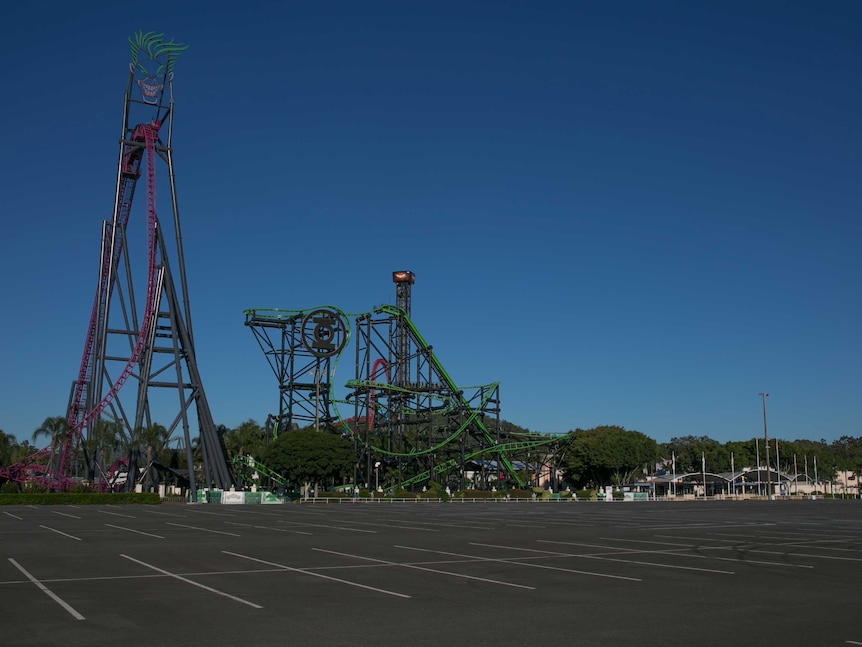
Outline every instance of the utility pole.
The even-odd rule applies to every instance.
[[[765,445],[766,458],[767,480],[767,495],[771,501],[772,495],[770,461],[769,444],[767,426],[766,398],[769,394],[765,392],[757,393],[762,399]]]

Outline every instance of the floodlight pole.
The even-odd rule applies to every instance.
[[[314,375],[315,379],[316,394],[315,401],[315,413],[314,428],[316,432],[319,432],[319,422],[320,400],[320,387],[321,373],[320,366],[316,366]]]
[[[767,426],[766,398],[769,394],[765,392],[757,393],[762,399],[764,430],[766,458],[767,480],[767,495],[771,501],[772,495],[770,463],[769,444]]]

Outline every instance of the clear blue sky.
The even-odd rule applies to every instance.
[[[393,300],[392,270],[414,270],[413,319],[452,377],[464,386],[500,381],[504,419],[545,433],[616,423],[663,441],[682,434],[707,435],[723,441],[762,434],[760,391],[768,391],[770,436],[819,439],[862,435],[860,261],[862,4],[856,2],[494,2],[166,2],[4,3],[0,59],[4,72],[2,175],[0,428],[24,440],[49,415],[63,415],[80,359],[96,284],[101,221],[111,214],[129,37],[133,30],[156,30],[191,46],[176,63],[174,153],[199,365],[216,421],[231,426],[276,410],[277,384],[243,319],[249,307],[307,308],[328,303],[356,313]]]

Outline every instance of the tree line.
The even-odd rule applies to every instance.
[[[706,436],[689,435],[671,438],[668,443],[659,443],[644,434],[617,426],[600,426],[590,429],[575,429],[571,433],[573,440],[561,463],[567,480],[576,485],[621,485],[662,470],[679,474],[699,472],[704,469],[712,473],[739,471],[745,467],[766,466],[766,438],[754,437],[748,440],[720,442]],[[815,460],[820,478],[832,479],[838,470],[862,473],[862,437],[842,436],[831,442],[826,441],[770,439],[769,466],[789,474],[809,472],[813,476]]]
[[[668,443],[659,443],[641,432],[614,425],[603,425],[587,429],[574,429],[567,434],[570,441],[551,462],[563,472],[566,482],[574,487],[621,485],[654,473],[658,469],[675,470],[677,474],[700,472],[704,464],[708,472],[723,472],[766,464],[765,439],[754,437],[748,440],[720,442],[709,437],[689,435],[671,438]],[[337,434],[300,430],[275,435],[272,428],[250,419],[232,429],[220,424],[217,430],[227,460],[234,463],[238,457],[251,456],[292,483],[338,484],[340,480],[352,477],[356,457],[351,443]],[[137,430],[129,437],[114,423],[98,420],[83,443],[78,473],[92,482],[104,477],[118,461],[135,453],[141,457],[139,467],[154,464],[172,469],[187,469],[187,452],[170,437],[164,426],[156,424]],[[819,477],[832,479],[837,471],[862,472],[862,439],[844,435],[832,441],[770,439],[770,466],[786,473],[803,472],[806,466],[811,474],[816,459]],[[13,465],[43,447],[49,447],[49,461],[57,455],[68,428],[64,417],[48,417],[33,433],[29,440],[17,441],[15,437],[0,430],[0,466]],[[506,429],[529,433],[528,429],[503,421]],[[193,460],[197,463],[200,452],[195,440],[192,447]]]

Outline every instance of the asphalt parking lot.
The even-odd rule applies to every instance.
[[[295,646],[508,645],[862,645],[862,501],[817,501],[787,502],[438,503],[238,506],[206,505],[116,506],[6,506],[0,509],[0,618],[5,645],[285,645]]]

